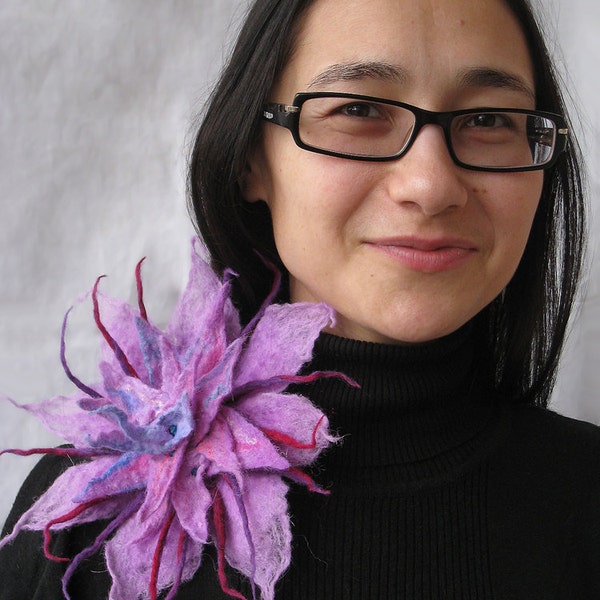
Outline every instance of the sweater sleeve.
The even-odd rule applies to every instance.
[[[600,472],[596,472],[596,484],[588,498],[587,509],[590,518],[587,522],[583,523],[580,531],[580,535],[584,556],[582,562],[583,580],[589,582],[586,587],[590,598],[600,598]]]
[[[0,600],[64,600],[61,580],[65,570],[65,564],[52,561],[46,558],[43,551],[43,536],[41,532],[25,530],[21,532],[13,542],[0,549]],[[17,496],[3,530],[3,536],[9,534],[20,517],[50,486],[58,476],[73,464],[69,458],[47,455],[41,459],[28,476]],[[98,526],[89,527],[79,533],[75,530],[67,536],[62,532],[53,536],[51,551],[58,556],[72,557],[89,544],[97,534]],[[96,590],[94,597],[100,599],[106,598],[109,584],[106,571],[101,562],[100,567],[86,586],[94,585]],[[90,564],[90,570],[94,570],[93,560],[99,559],[93,559]]]
[[[20,533],[14,541],[0,549],[0,600],[65,600],[62,588],[62,578],[68,563],[53,562],[44,556],[42,532],[25,530]],[[29,475],[18,494],[3,530],[3,536],[9,534],[20,517],[50,486],[58,476],[74,463],[70,459],[48,455],[41,459]],[[68,590],[74,600],[107,600],[112,582],[105,563],[102,550],[85,561],[74,573],[69,583]],[[196,600],[201,597],[213,600],[231,598],[221,590],[216,570],[216,552],[210,546],[205,553],[201,566],[193,580],[183,584],[177,596],[178,600]],[[50,551],[56,556],[72,557],[91,544],[106,526],[106,522],[94,522],[53,533]],[[231,569],[227,569],[229,583],[251,597],[250,589],[245,579]]]
[[[588,473],[589,487],[581,493],[580,503],[573,507],[573,512],[570,518],[571,522],[571,538],[566,554],[566,560],[561,579],[560,591],[555,598],[600,598],[600,443],[593,451],[591,463],[592,467]]]

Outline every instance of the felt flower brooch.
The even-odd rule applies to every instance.
[[[22,406],[75,447],[7,451],[19,454],[48,453],[85,458],[66,470],[20,519],[1,545],[9,543],[24,529],[44,531],[44,552],[49,559],[69,562],[63,578],[63,594],[69,599],[68,582],[73,573],[89,555],[104,549],[107,566],[113,579],[110,600],[155,599],[167,589],[166,599],[174,598],[181,582],[190,579],[199,567],[206,544],[215,544],[218,558],[218,575],[222,590],[235,599],[244,597],[228,585],[224,567],[226,562],[250,579],[253,598],[273,599],[275,583],[290,563],[291,541],[286,479],[305,484],[313,491],[321,491],[303,471],[334,438],[328,432],[327,418],[303,396],[283,392],[290,383],[310,381],[323,376],[343,376],[333,373],[296,374],[310,358],[316,336],[332,319],[331,309],[323,305],[302,303],[285,305],[270,304],[279,283],[277,275],[272,292],[255,318],[243,329],[229,297],[232,274],[227,272],[221,282],[196,251],[197,240],[193,245],[191,270],[188,284],[165,331],[154,326],[146,314],[139,263],[136,272],[139,304],[137,308],[99,293],[99,279],[91,292],[95,322],[103,337],[99,383],[88,386],[75,377],[66,363],[65,348],[66,315],[62,330],[61,357],[66,374],[79,390],[77,394]],[[73,558],[52,556],[52,531],[97,520],[107,521],[106,527],[90,546]]]

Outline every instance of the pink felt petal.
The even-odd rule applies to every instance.
[[[333,442],[337,441],[336,437],[330,434],[328,430],[328,420],[308,399],[300,395],[288,394],[263,393],[248,396],[235,403],[235,409],[263,431],[272,431],[281,433],[297,441],[298,445],[274,441],[280,448],[281,452],[293,466],[304,466],[314,461],[321,451]],[[297,446],[311,446],[313,439],[314,433],[316,443],[314,448],[306,447],[302,448]]]
[[[272,305],[268,307],[255,329],[237,366],[235,381],[236,388],[255,380],[262,380],[285,374],[295,374],[312,356],[313,345],[321,330],[333,322],[333,310],[323,304],[296,303],[284,305]],[[287,386],[282,384],[281,391]]]
[[[185,443],[174,452],[172,456],[151,456],[148,465],[148,469],[146,474],[147,484],[147,488],[146,497],[142,506],[139,511],[141,521],[153,521],[155,517],[168,503],[168,497],[172,489],[172,485],[176,478],[185,457]]]
[[[267,436],[240,414],[231,408],[223,407],[222,413],[233,437],[235,445],[235,452],[243,470],[250,470],[266,469],[276,471],[284,471],[290,467],[290,463],[279,452],[276,446],[271,442]]]
[[[229,346],[221,360],[208,374],[197,373],[198,379],[192,402],[193,409],[196,422],[196,439],[201,440],[207,433],[223,402],[232,396],[233,375],[236,362],[243,349],[243,340],[238,339]]]
[[[214,421],[213,425],[209,434],[196,446],[195,451],[208,461],[208,466],[206,470],[206,475],[210,477],[222,473],[234,474],[239,479],[241,472],[241,466],[238,458],[235,453],[235,441],[230,429],[222,416],[218,416]]]

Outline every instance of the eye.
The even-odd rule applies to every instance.
[[[512,123],[506,114],[498,113],[480,113],[466,116],[463,122],[464,126],[475,128],[492,128],[511,127]]]
[[[355,103],[349,104],[340,107],[339,112],[343,115],[351,117],[368,118],[377,118],[381,116],[381,111],[374,103],[356,102]]]

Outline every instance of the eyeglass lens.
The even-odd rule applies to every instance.
[[[303,143],[313,148],[357,157],[391,157],[402,153],[409,144],[416,125],[416,115],[407,108],[370,100],[332,97],[317,97],[306,100],[301,108],[299,122],[299,136]],[[464,164],[477,167],[524,167],[544,164],[551,159],[555,142],[557,126],[552,120],[538,115],[518,112],[491,111],[455,115],[450,122],[449,131],[452,149],[457,159]]]

